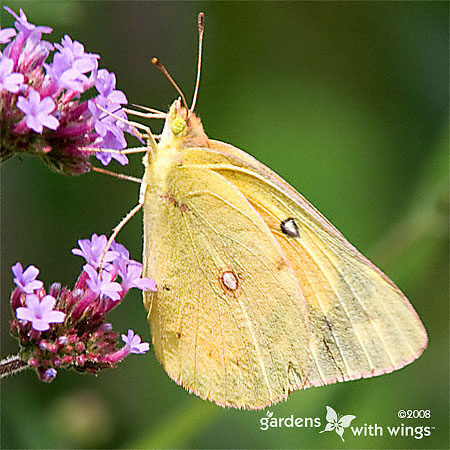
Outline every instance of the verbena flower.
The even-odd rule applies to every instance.
[[[119,361],[129,354],[132,353],[139,354],[143,354],[148,351],[150,347],[149,343],[142,343],[139,335],[135,334],[133,330],[129,329],[127,335],[123,334],[121,336],[122,340],[126,345],[121,349],[114,353],[108,354],[107,359],[112,363]]]
[[[26,296],[25,304],[26,302],[26,307],[20,307],[16,309],[16,317],[21,320],[30,321],[33,329],[37,331],[47,331],[50,327],[50,323],[62,323],[65,317],[65,313],[53,309],[56,303],[56,299],[50,295],[46,295],[40,300],[38,296],[34,294],[30,294]]]
[[[122,291],[122,287],[119,283],[112,281],[112,275],[108,272],[104,271],[100,275],[91,265],[84,265],[84,271],[88,274],[89,278],[86,282],[89,287],[91,291],[100,296],[104,296],[109,298],[114,301],[120,300],[120,292]]]
[[[6,57],[2,57],[0,61],[0,90],[4,90],[13,93],[17,93],[24,81],[24,75],[17,73],[13,73],[13,69],[14,63],[12,59]]]
[[[36,280],[39,273],[39,269],[34,266],[29,266],[24,272],[21,263],[17,263],[12,267],[12,271],[15,276],[14,281],[18,288],[24,292],[28,294],[32,293],[36,290],[42,288],[43,284],[42,281]]]
[[[144,353],[150,349],[149,343],[142,343],[140,337],[130,330],[127,335],[121,336],[126,345],[119,349],[117,342],[117,334],[113,332],[111,324],[106,322],[106,313],[117,306],[131,287],[156,290],[156,282],[147,278],[141,278],[142,266],[129,258],[129,251],[120,244],[113,242],[114,251],[106,251],[109,261],[100,274],[99,270],[100,260],[107,244],[107,236],[94,234],[90,239],[78,241],[81,249],[74,249],[73,253],[86,257],[87,262],[72,290],[54,282],[46,292],[41,281],[36,279],[40,271],[34,266],[30,266],[24,271],[20,263],[15,264],[12,269],[15,276],[14,281],[17,286],[11,296],[11,304],[15,317],[10,323],[12,334],[19,340],[20,348],[19,356],[31,367],[35,368],[41,380],[50,383],[56,376],[57,370],[62,368],[95,373],[102,369],[111,368],[130,353]],[[119,259],[121,268],[117,268]],[[117,281],[117,277],[121,277],[121,282]]]
[[[122,260],[119,266],[118,272],[121,278],[121,282],[123,287],[127,289],[134,287],[140,289],[144,291],[156,291],[156,283],[154,280],[147,278],[141,278],[142,270],[142,264],[135,261],[132,263],[126,263]]]
[[[82,43],[73,40],[67,35],[63,37],[60,44],[52,44],[42,39],[42,35],[51,33],[52,29],[45,26],[36,26],[30,23],[21,8],[18,16],[10,8],[4,7],[16,20],[14,24],[16,30],[9,28],[0,30],[0,44],[7,44],[0,54],[0,125],[2,132],[0,155],[2,161],[21,153],[33,154],[39,157],[54,170],[71,175],[76,175],[90,171],[89,157],[93,154],[106,166],[114,157],[121,165],[128,163],[127,156],[118,153],[96,152],[91,150],[104,148],[120,150],[126,147],[124,132],[133,132],[129,126],[101,110],[98,106],[123,119],[128,119],[121,106],[127,102],[126,94],[116,89],[116,76],[105,69],[98,69],[99,55],[86,52]],[[81,94],[88,99],[81,101]],[[53,59],[47,62],[52,53]]]
[[[107,244],[108,239],[105,235],[99,236],[94,233],[91,238],[91,240],[87,239],[78,240],[79,248],[72,249],[73,254],[81,256],[85,258],[87,263],[95,268],[99,267],[101,257],[105,248]],[[122,244],[115,243],[111,246],[111,250],[108,250],[105,254],[103,260],[104,263],[108,263],[118,258],[119,255],[120,254],[114,251],[115,247]]]
[[[149,343],[141,343],[141,339],[139,335],[134,334],[133,330],[129,329],[127,335],[122,334],[121,337],[123,341],[126,345],[125,346],[129,351],[130,353],[143,354],[149,350]]]
[[[30,88],[28,99],[20,95],[17,101],[17,106],[25,115],[25,123],[28,128],[38,133],[42,134],[44,126],[53,130],[57,129],[59,125],[58,120],[52,114],[56,108],[56,105],[52,98],[46,97],[41,100],[39,93]]]

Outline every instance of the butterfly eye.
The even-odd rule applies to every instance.
[[[281,222],[280,227],[282,232],[287,235],[291,237],[300,237],[297,224],[293,218],[288,218]]]
[[[176,136],[180,135],[185,129],[186,127],[186,121],[183,119],[179,117],[178,117],[174,119],[171,125],[171,129],[172,133]]]

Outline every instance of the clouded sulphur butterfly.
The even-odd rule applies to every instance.
[[[261,408],[286,398],[293,390],[383,374],[401,368],[418,357],[427,345],[426,332],[419,318],[407,299],[391,280],[355,249],[317,210],[283,179],[248,154],[231,145],[208,138],[198,117],[177,99],[171,106],[158,145],[144,157],[145,173],[141,189],[144,212],[144,275],[157,280],[158,292],[145,292],[144,297],[156,355],[171,378],[197,395],[221,405],[249,409]]]

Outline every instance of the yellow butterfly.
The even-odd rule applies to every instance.
[[[223,406],[248,409],[258,409],[284,399],[294,390],[388,373],[404,366],[420,356],[427,344],[426,331],[409,301],[391,280],[362,255],[303,197],[278,175],[243,151],[228,144],[208,138],[198,117],[177,99],[170,108],[159,143],[144,157],[145,173],[141,188],[141,201],[144,211],[144,276],[157,280],[158,292],[144,292],[144,299],[156,355],[171,378],[194,394]]]

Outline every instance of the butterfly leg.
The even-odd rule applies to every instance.
[[[113,230],[113,232],[110,237],[104,249],[100,260],[99,271],[101,273],[103,265],[104,256],[110,247],[112,243],[120,231],[131,218],[143,207],[144,203],[144,196],[140,194],[139,202],[120,222]]]
[[[102,148],[88,147],[83,147],[83,150],[88,150],[94,153],[105,153],[120,154],[124,155],[128,154],[137,153],[147,152],[148,151],[148,147],[146,146],[142,146],[144,147],[126,148],[121,150],[113,149]]]
[[[100,173],[115,177],[123,180],[135,182],[140,184],[142,181],[141,179],[124,174],[111,171],[101,168],[93,166],[91,166],[91,170]]]

